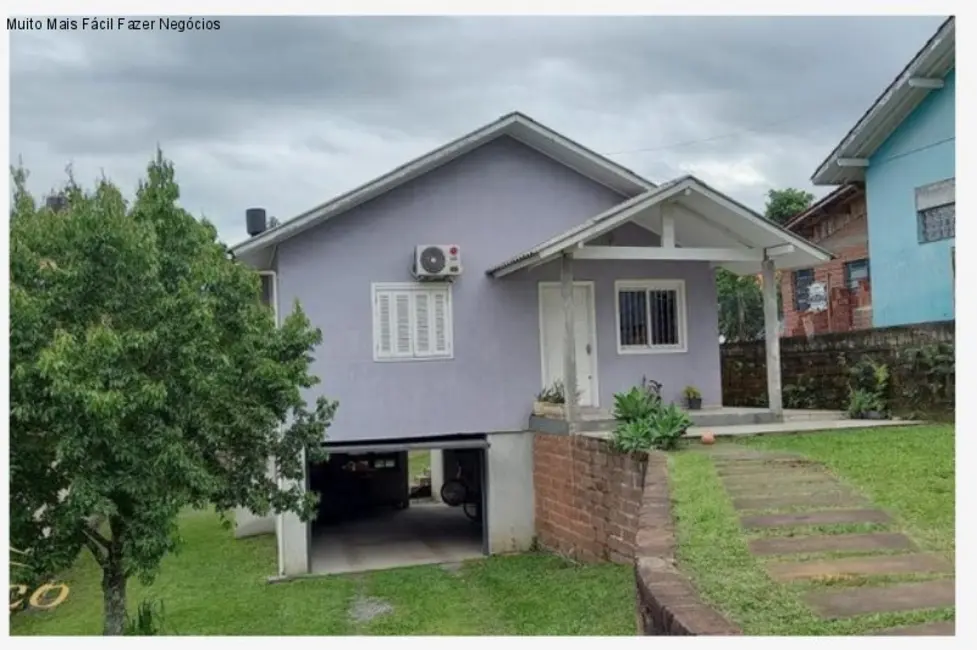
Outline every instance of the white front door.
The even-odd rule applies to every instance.
[[[578,282],[574,287],[576,366],[580,406],[597,406],[596,371],[596,345],[594,315],[594,285],[589,282]],[[542,386],[548,387],[563,379],[563,364],[565,323],[560,283],[539,283],[541,349],[542,353]]]

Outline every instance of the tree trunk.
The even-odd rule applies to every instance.
[[[110,553],[103,571],[102,585],[104,606],[104,620],[103,635],[122,635],[124,631],[126,608],[126,581],[125,574],[122,568],[121,557],[117,554]]]
[[[123,564],[123,522],[116,517],[112,517],[109,521],[112,536],[103,566],[102,588],[103,592],[104,616],[103,635],[120,635],[124,633],[126,610],[126,574]]]

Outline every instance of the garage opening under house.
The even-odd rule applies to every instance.
[[[452,510],[433,504],[396,510],[407,483],[395,476],[406,451],[424,445],[434,450],[433,483],[457,477],[459,459],[469,458],[466,480],[478,482],[482,523],[479,540],[466,535],[474,529],[460,511],[447,547],[491,554],[529,550],[535,536],[533,428],[556,425],[532,421],[534,396],[559,380],[565,388],[563,432],[577,433],[610,410],[614,395],[650,378],[661,383],[663,399],[680,403],[685,386],[698,388],[704,409],[722,417],[718,320],[714,270],[719,266],[740,274],[763,274],[769,405],[764,420],[782,419],[775,273],[823,264],[832,256],[690,175],[658,185],[521,114],[512,113],[276,227],[267,228],[263,209],[249,210],[249,238],[233,247],[235,258],[264,274],[266,299],[279,314],[298,303],[323,336],[310,369],[322,382],[306,391],[309,402],[322,394],[340,404],[325,443],[338,459],[334,466],[310,467],[304,482],[324,492],[322,517],[310,527],[289,513],[265,519],[238,512],[238,535],[275,531],[279,545],[279,573],[290,576],[327,570],[339,556],[367,557],[371,542],[393,564],[396,554],[433,557],[424,542],[428,523]],[[399,533],[376,542],[383,517]],[[380,480],[347,475],[358,463]],[[371,519],[361,512],[380,501],[389,503]],[[445,546],[445,535],[430,544]]]

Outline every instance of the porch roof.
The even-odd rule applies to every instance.
[[[832,259],[832,254],[783,228],[716,190],[694,176],[687,175],[660,185],[628,200],[487,270],[487,275],[501,277],[522,269],[545,263],[567,252],[588,251],[584,244],[628,222],[632,222],[660,235],[663,230],[662,205],[674,208],[674,237],[677,247],[672,258],[667,252],[654,259],[708,259],[736,273],[753,274],[760,272],[762,261],[770,249],[780,247],[775,266],[782,269],[807,268]],[[683,247],[688,247],[686,252],[696,251],[697,256],[683,254]],[[709,251],[714,251],[715,257],[709,257]]]

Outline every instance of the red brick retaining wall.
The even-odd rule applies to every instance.
[[[534,433],[534,460],[535,510],[537,540],[543,547],[583,562],[608,561],[634,565],[636,586],[636,612],[639,635],[739,635],[739,630],[711,608],[701,602],[692,584],[680,571],[675,562],[675,542],[667,479],[667,456],[658,452],[637,459],[615,452],[607,441],[582,435]]]
[[[611,561],[618,563],[630,563],[633,559],[635,534],[640,506],[644,463],[613,451],[606,441],[579,435],[536,433],[534,440],[535,517],[538,542],[544,547],[583,562]]]
[[[692,583],[679,569],[675,560],[676,545],[667,478],[667,456],[657,451],[649,456],[637,531],[635,553],[636,607],[638,635],[690,636],[707,635],[738,635],[742,632],[711,607],[703,603]]]

